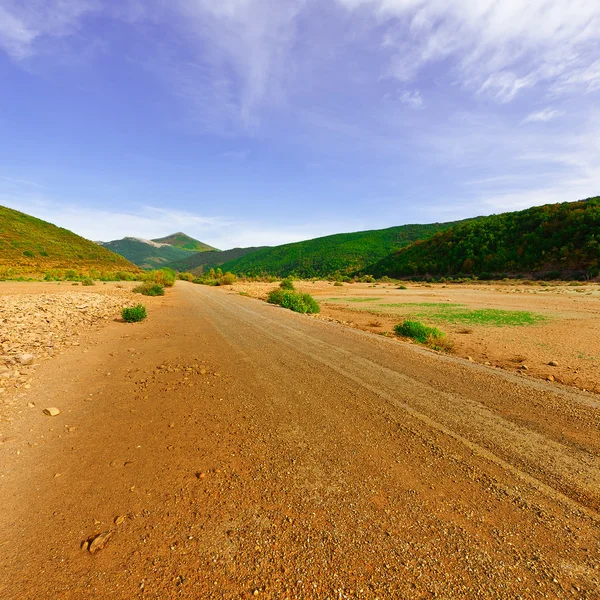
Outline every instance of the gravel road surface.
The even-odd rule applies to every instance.
[[[256,598],[505,598],[600,599],[600,405],[597,396],[503,372],[302,315],[218,289],[180,282],[163,299],[149,299],[149,320],[135,326],[111,321],[86,342],[39,366],[0,444],[0,599]],[[60,409],[58,417],[42,414],[48,406]]]

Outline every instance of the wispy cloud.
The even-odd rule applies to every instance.
[[[43,2],[23,2],[19,0],[5,0],[0,8],[0,45],[10,57],[18,61],[24,60],[44,50],[43,45],[45,40],[67,37],[76,33],[81,25],[82,19],[88,14],[101,9],[100,0],[47,0]]]
[[[525,117],[521,123],[522,124],[533,122],[548,122],[565,114],[564,111],[556,109],[548,108],[543,109],[543,110],[530,113],[529,115]]]
[[[419,110],[417,109],[422,109],[426,106],[419,90],[415,89],[416,90],[404,90],[399,92],[397,97],[400,102],[405,105],[412,109]]]
[[[454,78],[468,89],[485,93],[501,102],[511,101],[524,89],[545,82],[550,88],[589,91],[595,88],[599,73],[598,54],[600,4],[592,0],[583,0],[575,7],[561,0],[536,0],[524,3],[520,0],[481,0],[474,2],[459,0],[336,0],[350,11],[370,9],[376,17],[377,26],[385,30],[383,42],[390,55],[389,74],[403,81],[411,81],[426,67],[443,61],[450,65]]]

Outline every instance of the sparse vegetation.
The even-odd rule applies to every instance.
[[[0,206],[0,279],[16,278],[23,275],[34,274],[42,276],[49,271],[60,272],[60,279],[64,279],[66,270],[73,271],[78,279],[81,273],[84,277],[91,276],[92,269],[102,272],[113,272],[119,269],[126,270],[134,274],[140,270],[122,257],[91,241],[85,239],[67,230],[18,211]]]
[[[134,288],[133,292],[148,296],[162,296],[166,293],[162,284],[156,283],[146,282],[141,285]]]
[[[94,286],[95,284],[94,280],[89,277],[85,278],[81,281],[82,286]]]
[[[275,304],[299,313],[320,313],[320,308],[318,302],[309,294],[288,290],[284,290],[277,288],[269,293],[267,300],[270,304]]]
[[[133,307],[127,307],[123,308],[121,314],[123,319],[127,322],[131,323],[143,321],[147,316],[146,306],[139,304]]]

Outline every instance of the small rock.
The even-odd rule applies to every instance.
[[[114,520],[115,525],[120,525],[125,521],[125,517],[123,516],[116,516]]]
[[[60,410],[59,409],[54,407],[50,407],[43,410],[43,413],[48,416],[54,417],[60,414]]]
[[[527,365],[524,365],[524,364],[520,366],[519,369],[524,370],[522,371],[527,371],[528,369]]]
[[[549,366],[558,367],[559,365],[557,361],[553,360],[548,363]]]
[[[467,356],[467,360],[470,362],[475,362],[473,358],[471,356]]]
[[[35,407],[35,403],[31,402],[29,402],[27,406],[29,407],[27,408],[31,408]]]
[[[551,382],[555,381],[555,380],[554,376],[550,375],[549,374],[546,378],[547,380]]]
[[[112,536],[112,532],[104,532],[97,535],[90,540],[88,550],[92,554],[93,554],[100,550],[104,549],[108,542]]]
[[[25,366],[33,364],[34,358],[35,358],[33,354],[23,354],[19,356],[18,355],[17,359],[20,364]]]

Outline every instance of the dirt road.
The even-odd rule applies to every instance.
[[[166,298],[150,303],[148,322],[136,325],[111,323],[90,341],[41,366],[18,415],[0,443],[0,599],[154,598],[600,598],[600,404],[595,396],[491,369],[301,315],[216,289],[179,282]],[[103,532],[113,533],[106,547],[94,554],[80,548],[83,541]],[[57,417],[45,417],[40,410],[53,405],[62,411]]]

